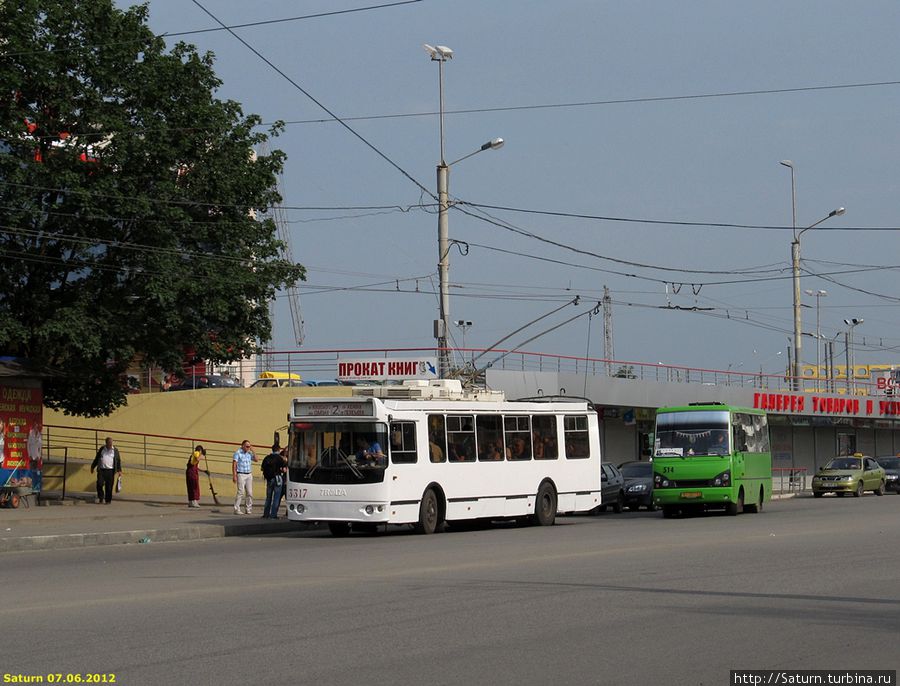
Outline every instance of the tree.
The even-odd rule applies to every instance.
[[[41,0],[0,1],[0,228],[0,354],[27,357],[38,367],[54,371],[45,383],[45,403],[74,414],[103,415],[126,401],[125,370],[136,357],[171,370],[181,367],[185,349],[217,363],[238,359],[272,336],[268,305],[277,290],[306,277],[304,267],[281,260],[274,222],[259,215],[279,200],[275,182],[285,157],[279,150],[255,159],[251,151],[279,130],[259,131],[260,117],[244,115],[238,103],[214,98],[220,82],[213,70],[213,56],[180,42],[171,50],[147,28],[147,5],[118,10],[111,0],[52,1]]]

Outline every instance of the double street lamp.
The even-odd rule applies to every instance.
[[[848,393],[855,393],[855,357],[853,351],[853,329],[865,321],[861,318],[844,319],[844,323],[849,327],[845,336],[846,348],[846,376]]]
[[[792,218],[793,239],[791,245],[791,253],[793,277],[793,305],[794,323],[793,356],[791,373],[792,379],[791,386],[793,390],[799,390],[799,382],[801,374],[801,357],[802,337],[801,314],[800,263],[800,239],[803,233],[817,226],[828,219],[845,214],[845,208],[841,207],[831,211],[827,216],[797,232],[795,171],[793,162],[789,160],[784,160],[779,163],[791,170]]]
[[[805,293],[810,296],[815,296],[816,300],[816,391],[820,390],[820,343],[821,339],[820,324],[820,302],[821,298],[827,296],[827,290],[818,289],[820,290],[805,289]]]
[[[448,337],[450,321],[449,314],[449,194],[449,168],[453,165],[483,151],[497,149],[503,146],[504,142],[502,138],[495,138],[483,144],[480,148],[449,163],[445,163],[444,150],[444,108],[443,85],[443,64],[453,57],[453,51],[445,46],[432,46],[424,43],[424,48],[432,60],[438,62],[439,72],[440,159],[437,169],[437,183],[439,210],[438,216],[439,282],[439,318],[434,323],[434,332],[439,353],[439,378],[447,378],[450,368]]]

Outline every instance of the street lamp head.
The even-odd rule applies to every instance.
[[[493,139],[487,144],[489,148],[495,150],[501,148],[505,143],[504,139],[498,137]]]
[[[836,216],[840,216],[844,215],[846,211],[844,207],[840,207],[830,212],[828,216],[831,217]]]
[[[423,44],[423,48],[429,55],[433,61],[445,61],[453,58],[453,50],[445,46],[434,46],[427,44]]]
[[[781,160],[779,164],[786,167],[793,169],[794,165],[794,163],[790,160]]]
[[[844,319],[845,324],[851,327],[864,323],[864,319],[860,318],[851,318],[849,319]]]

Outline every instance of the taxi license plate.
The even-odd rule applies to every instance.
[[[684,492],[679,496],[684,499],[694,499],[703,497],[701,492]]]

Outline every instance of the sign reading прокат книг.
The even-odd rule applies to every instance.
[[[417,358],[383,358],[361,359],[342,359],[338,361],[338,378],[342,381],[376,381],[418,379],[434,379],[438,378],[436,357]]]

